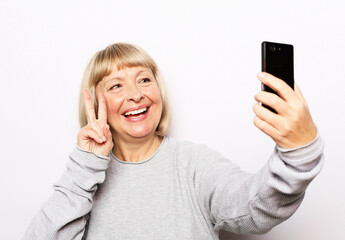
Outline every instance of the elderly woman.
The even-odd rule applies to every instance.
[[[264,91],[256,95],[256,100],[275,109],[277,114],[268,110],[257,103],[254,106],[255,117],[254,124],[276,142],[276,146],[267,164],[256,174],[251,174],[241,171],[239,167],[218,153],[204,145],[177,141],[166,136],[170,121],[169,107],[163,82],[156,64],[146,52],[134,45],[123,43],[111,45],[95,54],[87,67],[82,81],[80,101],[80,123],[82,127],[78,136],[78,145],[70,155],[65,173],[54,186],[55,191],[34,218],[25,234],[24,239],[193,239],[218,239],[219,229],[240,233],[264,233],[289,217],[296,211],[304,196],[306,188],[310,182],[319,172],[323,163],[323,142],[319,136],[311,117],[306,103],[298,87],[294,91],[279,79],[266,73],[258,73],[259,80],[278,92],[279,96]]]

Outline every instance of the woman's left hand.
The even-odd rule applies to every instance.
[[[255,114],[254,123],[255,126],[268,135],[275,141],[278,147],[289,149],[299,147],[310,143],[317,136],[317,130],[310,114],[308,106],[297,84],[294,85],[295,91],[282,80],[267,73],[263,72],[258,74],[258,79],[264,84],[276,91],[279,95],[264,91],[259,92],[255,97],[255,98],[258,103],[254,103],[253,110]],[[276,110],[277,114],[262,106],[260,103],[264,104]]]

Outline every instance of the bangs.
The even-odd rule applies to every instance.
[[[139,48],[139,47],[127,44],[118,44],[116,45],[111,45],[104,49],[98,52],[94,60],[94,66],[91,72],[90,86],[96,86],[104,77],[109,76],[112,72],[116,65],[117,71],[121,70],[127,67],[133,67],[142,66],[151,69],[151,70],[156,78],[157,68],[152,58],[145,52]]]

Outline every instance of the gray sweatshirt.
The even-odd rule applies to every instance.
[[[311,144],[298,148],[287,150],[276,148],[265,166],[256,174],[246,173],[225,157],[206,146],[184,141],[180,142],[167,137],[164,138],[158,150],[149,158],[141,162],[125,162],[118,159],[111,153],[109,157],[100,156],[77,147],[70,155],[66,170],[59,181],[54,186],[54,193],[43,205],[31,222],[23,238],[32,240],[69,239],[113,240],[120,239],[132,240],[143,239],[155,240],[170,239],[206,240],[217,239],[220,229],[242,234],[249,233],[259,234],[267,232],[273,227],[291,216],[301,203],[308,185],[321,169],[323,164],[323,141],[318,135]]]

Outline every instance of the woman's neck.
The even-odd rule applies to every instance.
[[[115,156],[119,159],[123,161],[132,162],[139,162],[144,160],[152,156],[159,147],[161,143],[163,138],[159,136],[155,135],[154,136],[150,136],[143,138],[133,139],[129,140],[114,138],[114,147],[113,152]]]

